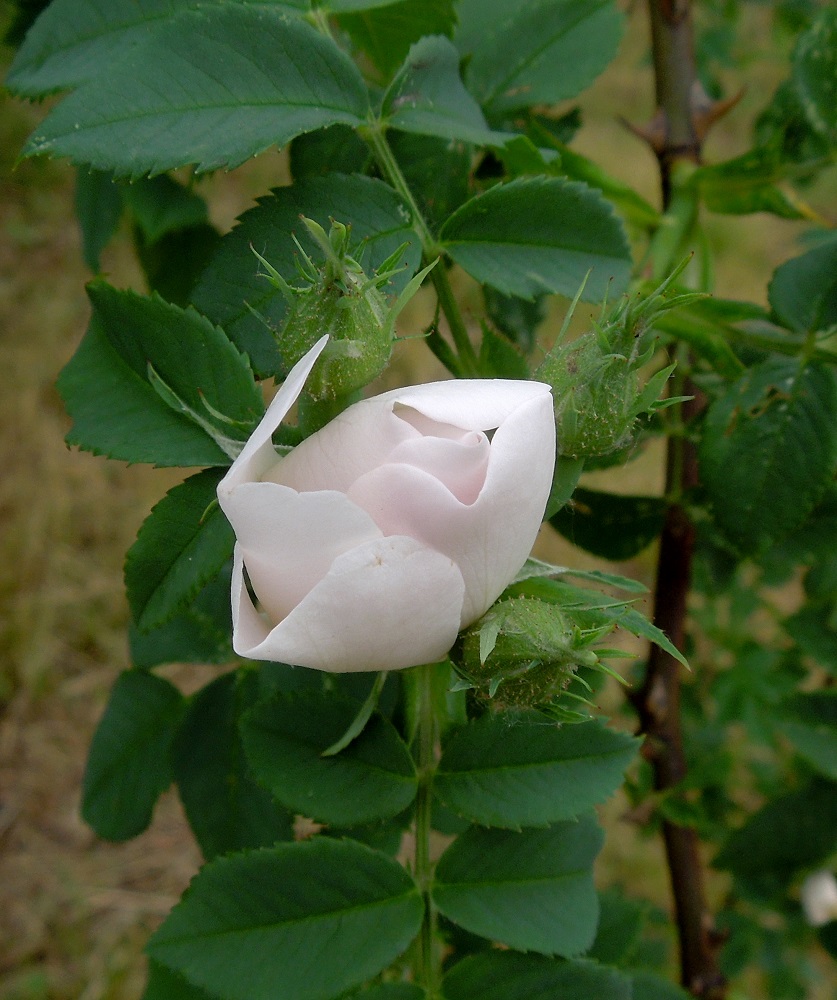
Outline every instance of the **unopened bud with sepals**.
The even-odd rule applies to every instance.
[[[655,320],[664,313],[703,296],[699,293],[680,293],[666,297],[666,291],[688,263],[688,258],[650,294],[631,298],[625,297],[588,332],[568,344],[563,339],[583,287],[573,301],[556,344],[532,376],[552,386],[557,427],[559,453],[570,458],[591,458],[603,456],[628,447],[634,438],[638,417],[679,401],[685,397],[658,399],[675,365],[662,368],[642,386],[639,372],[653,357],[655,344],[652,328]]]
[[[286,367],[293,367],[323,335],[328,334],[329,340],[306,383],[306,390],[315,400],[336,399],[365,386],[382,372],[389,361],[395,337],[395,322],[398,314],[417,290],[432,264],[414,276],[394,302],[388,300],[382,289],[400,269],[398,264],[407,244],[401,246],[370,276],[350,253],[350,227],[333,220],[329,234],[313,220],[302,217],[303,224],[324,255],[323,263],[315,263],[298,242],[298,268],[304,283],[293,287],[259,254],[254,251],[265,269],[265,277],[288,299],[289,313],[277,337]]]

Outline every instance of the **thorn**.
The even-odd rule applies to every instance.
[[[702,143],[712,126],[736,106],[745,94],[746,88],[742,87],[736,94],[729,98],[712,102],[701,88],[701,96],[692,94],[692,123],[698,138]]]
[[[658,108],[654,116],[646,126],[636,125],[620,116],[619,120],[627,129],[650,146],[654,153],[658,156],[665,152],[668,132],[666,114],[662,108]]]

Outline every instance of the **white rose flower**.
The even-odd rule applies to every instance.
[[[821,870],[813,873],[806,877],[801,888],[801,903],[807,922],[814,927],[822,926],[833,920],[837,920],[837,879],[831,871]]]
[[[454,380],[398,389],[354,404],[284,457],[278,457],[270,438],[295,401],[326,340],[324,336],[294,368],[217,490],[219,501],[236,534],[232,589],[233,645],[237,654],[335,672],[395,670],[444,658],[460,630],[480,617],[503,591],[527,558],[540,526],[551,485],[555,450],[554,418],[549,385],[519,380]]]

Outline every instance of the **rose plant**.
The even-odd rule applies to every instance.
[[[714,102],[713,51],[728,63],[744,1],[700,5],[702,44],[695,45],[689,1],[649,0],[657,108],[649,127],[635,126],[660,163],[660,206],[575,148],[583,105],[568,106],[615,57],[625,18],[615,0],[142,0],[17,0],[10,89],[39,100],[63,90],[23,152],[67,157],[79,167],[76,200],[90,282],[91,324],[57,383],[71,420],[68,442],[109,458],[192,470],[150,512],[125,560],[131,666],[120,673],[90,748],[81,811],[98,835],[118,842],[145,830],[159,796],[174,782],[206,863],[150,941],[146,1000],[665,1000],[746,996],[751,968],[764,966],[758,994],[778,1000],[807,996],[815,947],[837,954],[831,895],[808,927],[802,917],[837,851],[835,635],[837,616],[837,352],[837,248],[828,212],[802,201],[836,151],[837,14],[824,3],[754,5],[786,41],[786,77],[754,123],[751,148],[720,163],[704,162],[703,137],[735,100]],[[761,302],[714,298],[713,227],[703,217],[758,212],[812,224],[805,251],[776,268]],[[658,914],[632,863],[593,882],[603,835],[595,810],[621,785],[636,817],[664,835],[676,920]],[[607,569],[562,568],[528,557],[543,518],[568,541],[612,563],[635,558],[658,539],[653,623],[642,614],[643,585]],[[209,207],[228,170],[274,147],[284,149],[273,188],[222,234]],[[631,495],[579,477],[634,460],[654,438],[665,440],[664,495]],[[409,336],[454,378],[362,398],[393,358],[410,363],[400,337]],[[114,287],[100,276],[120,220],[127,219],[149,294]],[[167,677],[166,664],[215,664],[218,676],[188,697]],[[715,887],[722,927],[712,930],[702,865],[707,856],[729,881]],[[557,341],[543,327],[548,296],[575,297]],[[427,309],[422,330],[401,309],[419,287]],[[650,641],[626,670],[625,633]],[[602,685],[622,673],[632,685],[628,699]],[[698,669],[681,689],[687,647]],[[267,382],[283,383],[265,411]],[[677,951],[682,989],[669,981]]]

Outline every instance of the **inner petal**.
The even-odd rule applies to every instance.
[[[475,502],[481,491],[485,482],[491,443],[482,431],[459,431],[458,438],[448,437],[426,437],[405,441],[394,449],[389,457],[389,463],[410,465],[431,475],[447,488],[461,503],[469,506]]]

